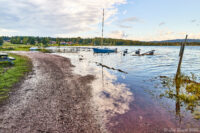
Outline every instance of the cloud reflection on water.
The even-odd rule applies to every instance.
[[[97,119],[103,124],[107,124],[111,117],[113,117],[118,114],[122,114],[126,113],[129,109],[129,103],[133,101],[133,95],[132,93],[126,85],[121,83],[116,83],[117,78],[116,75],[111,74],[107,69],[96,65],[89,56],[92,56],[90,55],[84,55],[83,59],[82,60],[78,59],[81,57],[76,53],[77,54],[69,53],[55,53],[58,55],[70,58],[73,65],[75,65],[74,72],[80,75],[86,76],[85,75],[91,74],[95,76],[95,80],[92,83],[92,96],[91,103],[92,107],[94,107],[95,114],[98,114]]]

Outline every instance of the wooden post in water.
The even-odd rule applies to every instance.
[[[184,52],[185,46],[187,42],[188,35],[187,34],[184,42],[184,43],[181,44],[181,47],[179,55],[180,58],[177,70],[176,77],[177,79],[179,76],[181,71],[179,70],[181,70],[181,66]]]

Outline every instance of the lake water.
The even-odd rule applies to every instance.
[[[53,47],[55,54],[70,58],[74,66],[75,64],[74,72],[81,75],[85,75],[90,74],[95,75],[96,79],[92,84],[93,89],[92,91],[93,97],[91,100],[92,107],[96,109],[97,118],[102,125],[102,128],[105,128],[109,131],[115,133],[120,133],[124,132],[126,133],[141,132],[143,133],[150,132],[154,133],[159,132],[200,132],[200,87],[195,83],[200,82],[200,47],[192,46],[186,46],[181,69],[183,80],[177,81],[175,82],[174,77],[176,73],[179,59],[179,53],[180,47],[170,46],[135,46],[131,47],[117,47],[120,52],[128,48],[129,54],[123,57],[122,53],[104,54],[93,54],[93,51],[82,50],[74,53],[61,49],[54,48]],[[152,50],[156,50],[154,56],[132,56],[137,49],[141,49],[141,53],[142,53]],[[192,91],[188,86],[192,85],[194,89],[196,84],[198,86]]]

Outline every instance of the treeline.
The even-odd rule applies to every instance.
[[[75,44],[86,45],[97,46],[101,45],[101,38],[83,38],[79,37],[75,38],[58,38],[44,37],[40,37],[22,36],[16,36],[12,37],[3,37],[4,42],[5,41],[9,41],[14,44],[32,44],[30,45],[40,44],[40,43],[44,45],[53,44],[63,44],[63,42],[69,42],[65,44]],[[120,39],[104,38],[104,42],[103,45],[112,46],[141,46],[139,45],[146,46],[144,45],[149,46],[177,46],[181,44],[178,42],[147,42],[128,40]],[[193,45],[200,46],[200,42],[190,42],[189,45]]]
[[[0,47],[3,43],[3,37],[0,37]]]

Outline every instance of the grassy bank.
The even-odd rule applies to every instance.
[[[14,65],[12,65],[8,62],[0,63],[0,102],[1,102],[7,98],[8,98],[10,90],[14,84],[15,85],[18,82],[23,78],[25,74],[31,70],[31,63],[30,59],[24,56],[21,56],[13,54],[9,54],[9,56],[11,56],[15,58]]]
[[[17,44],[5,43],[1,46],[0,47],[0,51],[29,51],[30,47],[32,47],[32,45],[27,45]]]

